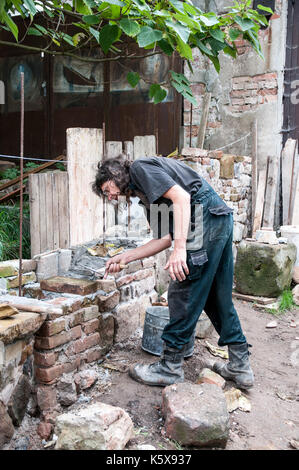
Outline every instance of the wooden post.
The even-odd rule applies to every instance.
[[[291,194],[292,180],[294,161],[294,157],[297,152],[297,141],[294,139],[288,139],[282,151],[281,167],[282,171],[282,198],[283,220],[283,225],[289,225],[290,221],[290,206]]]
[[[209,110],[211,98],[211,93],[208,92],[204,95],[202,112],[201,119],[198,133],[197,142],[197,148],[203,148],[206,130],[208,120]]]
[[[67,137],[67,152],[69,183],[69,201],[70,223],[70,245],[78,245],[97,238],[102,235],[103,231],[102,208],[102,201],[91,189],[92,182],[94,181],[97,168],[97,163],[103,158],[103,137],[101,129],[77,128],[71,128],[66,131]]]
[[[251,157],[252,159],[252,228],[254,224],[255,210],[256,205],[257,189],[257,120],[255,119],[251,125],[252,143]]]
[[[21,72],[20,76],[21,80],[21,114],[20,137],[20,158],[21,156],[20,163],[20,229],[19,252],[19,296],[22,296],[21,288],[22,282],[22,250],[23,244],[22,242],[23,232],[22,228],[23,224],[23,163],[24,141],[24,72]]]
[[[265,200],[264,207],[263,226],[273,228],[274,224],[274,214],[276,195],[277,189],[278,177],[279,159],[275,156],[273,157],[269,157],[268,172],[266,186]]]
[[[253,238],[256,232],[259,228],[260,230],[263,216],[264,201],[265,191],[266,182],[267,170],[268,169],[264,168],[259,173],[258,185],[256,201],[255,212],[253,228]]]

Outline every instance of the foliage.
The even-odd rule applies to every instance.
[[[276,309],[270,308],[266,308],[266,311],[275,315],[278,315],[283,314],[290,310],[299,308],[295,303],[293,299],[292,289],[285,289],[279,297],[278,301],[278,305]]]
[[[71,1],[61,0],[50,1],[32,0],[0,0],[0,28],[10,31],[11,41],[0,41],[0,44],[8,44],[35,51],[42,51],[47,54],[64,55],[80,58],[80,60],[98,62],[142,58],[158,54],[172,56],[175,52],[187,61],[192,71],[193,49],[197,49],[213,63],[216,70],[220,70],[219,54],[222,52],[236,59],[237,51],[235,40],[245,39],[262,58],[262,53],[258,35],[260,25],[267,25],[267,19],[251,7],[252,2],[247,0],[235,1],[225,14],[217,15],[213,12],[204,12],[194,5],[191,0],[182,1],[178,0],[147,0],[75,0]],[[183,74],[175,74],[171,71],[167,82],[150,84],[149,94],[156,104],[166,98],[168,86],[172,86],[187,99],[194,102],[190,85]],[[91,48],[96,46],[101,48],[102,58],[85,57],[81,53],[87,46]],[[19,13],[27,26],[25,34],[20,38],[20,31],[13,15]],[[129,84],[134,88],[142,77],[131,71],[127,77]],[[31,35],[39,37],[42,45],[38,47],[29,46],[28,39]],[[136,54],[123,47],[127,40],[138,45]],[[259,10],[272,13],[269,8],[258,5]]]
[[[20,210],[18,204],[13,206],[0,206],[0,261],[2,261],[19,258],[19,242],[20,230],[19,223],[20,225],[19,210]],[[29,203],[24,201],[23,212],[23,223],[22,232],[23,236],[22,241],[22,258],[27,259],[31,258],[30,247],[30,226],[29,207]]]
[[[19,168],[17,167],[13,167],[15,168],[10,168],[3,171],[0,176],[0,180],[3,179],[9,179],[11,180],[17,178],[21,173]],[[33,162],[27,162],[24,166],[24,172],[26,172],[38,167],[42,164],[41,163],[37,164]],[[64,165],[62,163],[58,163],[54,166],[58,169],[64,171],[65,169]],[[27,179],[23,180],[26,181],[26,180]]]

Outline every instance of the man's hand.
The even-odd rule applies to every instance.
[[[126,254],[121,254],[113,257],[109,260],[108,261],[107,260],[105,273],[103,279],[106,279],[107,275],[117,273],[121,271],[121,265],[126,265],[128,261],[128,258]]]
[[[186,261],[187,254],[185,248],[175,248],[171,254],[167,263],[164,268],[169,270],[169,274],[174,281],[176,280],[181,281],[185,280],[187,275],[189,274],[189,270]]]

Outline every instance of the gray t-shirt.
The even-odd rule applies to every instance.
[[[149,204],[161,202],[160,200],[163,194],[173,186],[177,184],[183,188],[187,192],[191,195],[195,194],[202,185],[202,180],[198,173],[184,163],[171,158],[161,157],[147,157],[143,158],[140,158],[133,162],[130,168],[130,173],[131,181],[146,197],[149,202]],[[169,201],[167,198],[162,198],[164,202]]]
[[[144,206],[146,210],[146,217],[153,231],[154,238],[161,238],[169,233],[173,239],[173,222],[172,201],[161,196],[173,186],[177,184],[192,196],[197,193],[202,184],[202,178],[191,168],[182,162],[170,158],[162,157],[146,157],[140,158],[132,163],[130,170],[131,187],[140,199],[140,204]],[[169,207],[166,221],[159,209],[164,204]]]

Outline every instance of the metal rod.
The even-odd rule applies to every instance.
[[[103,246],[105,246],[105,242],[106,236],[105,237],[106,227],[106,199],[104,195],[103,200]],[[103,161],[105,160],[106,152],[105,132],[105,122],[103,122],[102,126],[103,144]]]
[[[20,136],[20,155],[21,159],[20,160],[20,229],[19,252],[19,296],[22,296],[21,288],[22,284],[22,246],[23,246],[22,242],[23,212],[23,166],[24,144],[24,72],[20,72],[21,92],[21,113]]]
[[[190,149],[192,146],[192,141],[191,143],[192,135],[192,118],[193,106],[191,102],[190,117],[190,129],[189,144]]]

